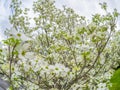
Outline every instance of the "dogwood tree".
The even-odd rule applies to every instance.
[[[98,14],[93,15],[91,20],[87,20],[84,16],[81,16],[75,13],[73,9],[63,6],[63,10],[56,8],[54,4],[56,2],[49,0],[38,0],[33,3],[33,7],[32,11],[33,11],[35,15],[32,19],[28,13],[31,10],[27,8],[21,8],[22,2],[16,0],[12,0],[11,6],[14,10],[14,14],[10,16],[10,22],[12,26],[6,30],[5,34],[8,38],[2,42],[0,52],[0,61],[1,63],[0,68],[0,72],[3,78],[8,80],[10,84],[10,90],[41,90],[81,90],[101,90],[103,89],[108,90],[107,86],[109,85],[109,80],[113,71],[111,68],[112,63],[112,59],[109,58],[109,56],[112,51],[113,41],[113,37],[116,32],[116,22],[119,14],[115,8],[113,13],[108,12],[106,3],[100,4],[102,9],[107,13],[103,15],[96,13]],[[32,20],[35,25],[31,26],[31,22]]]

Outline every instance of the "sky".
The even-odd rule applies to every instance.
[[[82,16],[84,16],[89,19],[90,19],[92,15],[96,13],[100,13],[102,14],[104,13],[101,9],[99,5],[100,2],[106,2],[108,6],[108,11],[111,11],[112,12],[115,7],[118,11],[119,13],[120,11],[120,9],[119,0],[56,0],[56,4],[55,2],[56,7],[62,9],[62,6],[65,5],[68,7],[69,7],[75,10],[75,12]],[[4,37],[3,33],[6,28],[9,28],[10,24],[9,23],[9,19],[8,21],[9,16],[11,13],[11,9],[9,8],[10,2],[12,0],[0,0],[0,41],[5,38]],[[22,0],[23,4],[22,6],[23,8],[25,7],[32,8],[32,2],[36,0]],[[31,11],[29,15],[33,16],[35,14],[32,12]],[[118,26],[120,23],[120,19],[118,22]]]

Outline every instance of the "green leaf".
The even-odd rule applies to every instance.
[[[98,3],[102,6],[100,7],[106,11],[107,9],[107,3],[105,2],[101,3]]]
[[[112,83],[112,87],[110,87],[110,90],[119,90],[120,88],[120,69],[118,69],[118,71],[117,69],[111,78],[110,82]]]

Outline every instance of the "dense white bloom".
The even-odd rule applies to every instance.
[[[110,72],[106,72],[104,75],[105,78],[110,79],[112,75],[112,73]]]
[[[32,52],[26,52],[24,57],[27,59],[29,59],[33,60],[35,57],[34,53]]]
[[[64,76],[62,77],[66,76],[67,72],[69,72],[69,68],[66,68],[64,65],[56,63],[54,69],[54,73],[55,71],[56,75]]]
[[[104,64],[105,62],[105,57],[103,56],[99,57],[102,58],[100,60],[100,64]]]
[[[99,83],[98,86],[97,90],[107,90],[107,88],[106,83]]]
[[[49,90],[59,90],[56,88],[52,88]]]
[[[80,46],[82,48],[80,49],[86,51],[93,47],[89,46],[91,45],[85,44],[83,44]]]
[[[30,45],[29,43],[26,43],[22,45],[21,49],[25,51],[29,49]]]

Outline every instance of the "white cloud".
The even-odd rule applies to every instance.
[[[4,0],[0,0],[0,11],[1,9],[0,13],[1,11],[0,16],[0,41],[5,38],[4,37],[3,33],[6,27],[7,28],[9,25],[8,21],[9,23],[8,19],[10,12],[9,5],[7,8],[7,4],[10,2],[4,2],[7,0],[2,1]]]
[[[3,40],[5,36],[3,35],[3,31],[0,31],[0,41]],[[3,30],[1,28],[0,26],[0,30]]]

